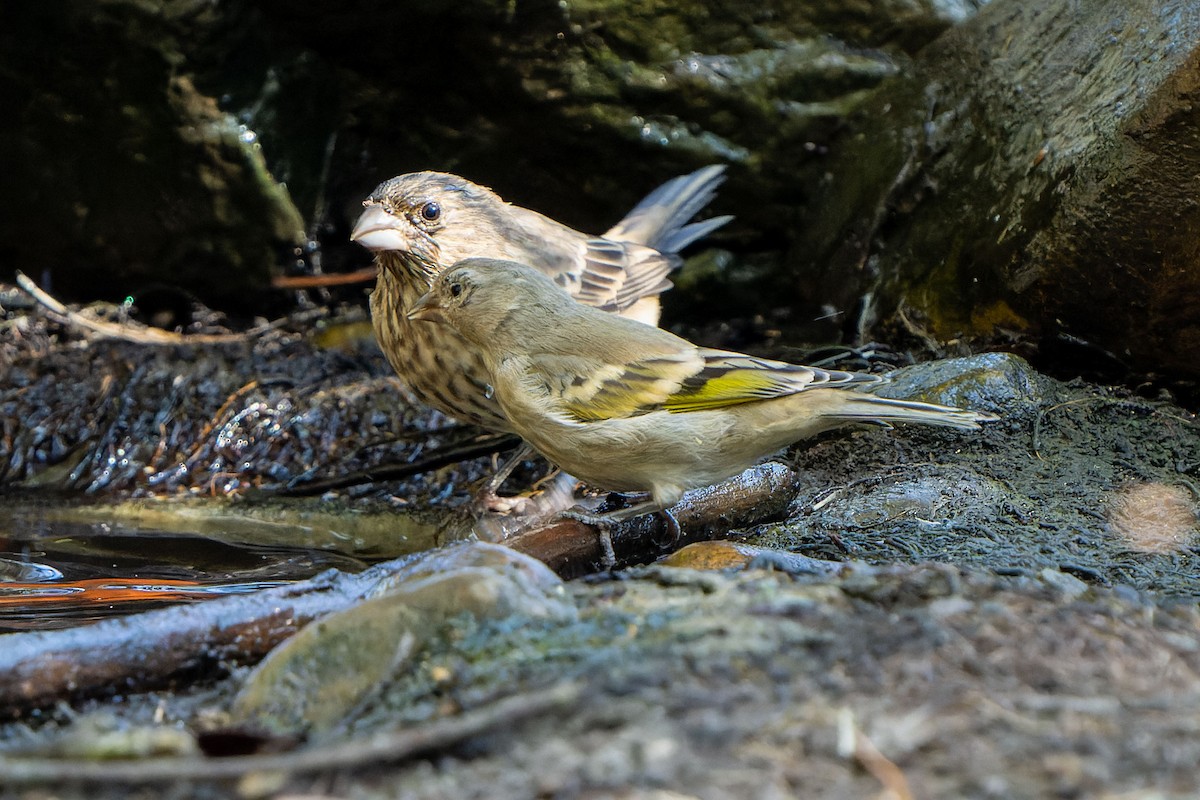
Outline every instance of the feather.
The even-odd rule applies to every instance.
[[[578,288],[572,292],[579,302],[606,311],[619,313],[645,297],[658,295],[670,288],[672,284],[666,277],[679,263],[678,257],[663,254],[648,247],[630,243],[616,242],[600,238],[590,238],[585,243],[582,271],[578,274]]]
[[[881,379],[876,376],[838,371],[831,371],[716,350],[699,349],[704,364],[703,368],[683,381],[678,389],[663,401],[663,409],[677,413],[715,409],[798,393],[812,387],[855,388],[878,383]]]
[[[716,409],[798,393],[812,387],[857,388],[881,382],[877,376],[800,366],[723,351],[686,347],[673,352],[663,352],[628,362],[610,363],[544,355],[537,359],[535,369],[545,377],[558,376],[560,401],[567,414],[578,421],[595,421],[633,417],[659,410],[681,413]]]
[[[701,368],[702,362],[694,349],[682,349],[676,353],[664,353],[635,361],[614,363],[595,361],[586,363],[578,359],[543,355],[535,360],[533,367],[545,379],[558,378],[558,401],[564,412],[576,421],[587,422],[634,417],[660,409],[667,398],[677,391],[687,377]]]
[[[717,188],[725,181],[723,165],[711,165],[667,181],[647,196],[616,225],[604,234],[605,239],[641,243],[664,253],[676,253],[694,241],[729,222],[733,217],[723,216],[689,224],[689,220],[701,211],[714,198]]]

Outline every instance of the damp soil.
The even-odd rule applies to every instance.
[[[760,557],[713,572],[697,559],[568,581],[561,591],[578,612],[573,619],[456,616],[424,638],[423,648],[327,736],[342,743],[480,707],[497,698],[577,680],[584,688],[575,703],[400,759],[347,769],[277,775],[261,784],[183,779],[169,783],[170,796],[487,797],[866,797],[983,797],[1188,796],[1200,783],[1200,674],[1196,520],[1200,432],[1190,411],[1118,388],[1051,380],[1011,357],[993,353],[982,361],[920,365],[896,378],[898,392],[991,409],[1003,417],[978,434],[912,429],[866,429],[826,435],[781,457],[798,476],[787,512],[721,535],[766,548],[844,563],[835,575],[788,572],[784,561]],[[0,390],[0,460],[8,502],[44,502],[49,491],[77,502],[211,502],[224,516],[275,502],[270,492],[304,481],[416,460],[464,433],[408,403],[367,339],[327,348],[301,324],[240,345],[160,347],[88,340],[28,310],[9,313],[0,344],[7,379]],[[190,736],[227,712],[250,667],[233,664],[165,690],[65,702],[0,725],[3,754],[63,754],[62,739],[96,722],[115,730],[168,729]],[[303,500],[308,509],[352,516],[435,510],[460,518],[491,459],[484,457],[398,480],[362,483]],[[163,784],[0,780],[0,797],[162,797]],[[968,384],[952,377],[968,367],[976,371]],[[28,562],[27,549],[0,554]]]

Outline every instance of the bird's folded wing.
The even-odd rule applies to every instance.
[[[695,348],[688,347],[675,352],[650,350],[650,354],[641,358],[623,357],[617,353],[619,342],[611,348],[604,348],[600,357],[590,359],[569,355],[542,354],[532,359],[532,367],[544,385],[549,386],[562,413],[580,422],[588,422],[632,417],[661,409],[663,404],[682,384],[687,377],[701,368],[703,363]]]
[[[579,302],[610,312],[621,312],[643,298],[660,294],[672,286],[666,276],[680,263],[677,257],[664,255],[648,247],[598,238],[588,239],[585,245],[583,267],[577,287],[572,293]]]
[[[814,387],[849,388],[877,383],[881,380],[876,376],[796,365],[734,353],[700,348],[699,353],[703,359],[703,367],[683,381],[678,389],[663,401],[662,407],[671,412],[683,412],[715,409],[792,394]]]
[[[878,383],[876,376],[799,366],[722,351],[691,348],[674,353],[658,353],[648,357],[616,363],[593,361],[557,356],[546,356],[538,359],[537,369],[545,376],[554,376],[559,402],[564,412],[582,422],[631,417],[657,410],[681,412],[715,409],[791,394],[816,386],[849,387]]]

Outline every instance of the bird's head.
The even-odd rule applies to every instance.
[[[463,252],[477,236],[476,231],[496,206],[503,207],[504,203],[489,190],[457,176],[435,172],[418,172],[398,176],[379,185],[363,203],[364,210],[355,225],[350,238],[378,255],[386,266],[398,262],[406,266],[419,266],[427,273],[436,274],[443,265],[453,263],[470,254]]]
[[[478,345],[493,345],[528,327],[523,317],[563,303],[572,304],[571,298],[549,278],[535,269],[515,262],[483,258],[473,258],[459,262],[435,279],[429,291],[420,297],[407,314],[409,319],[444,323],[453,327],[468,340]]]

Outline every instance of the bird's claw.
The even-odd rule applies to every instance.
[[[674,546],[680,541],[682,534],[681,527],[677,519],[670,510],[665,508],[659,510],[657,513],[663,520],[666,529],[667,537],[666,542],[655,542],[664,548]]]
[[[561,513],[560,517],[573,519],[596,528],[602,554],[601,563],[606,570],[615,569],[617,562],[611,536],[611,529],[614,524],[613,520],[602,514],[597,514],[582,510],[571,509]]]
[[[490,491],[485,491],[476,496],[475,504],[480,513],[500,514],[508,516],[526,516],[538,506],[536,499],[540,492],[532,492],[511,496],[502,496]]]
[[[477,511],[482,514],[490,513],[516,517],[535,516],[548,516],[570,506],[574,501],[574,491],[577,483],[576,479],[561,472],[556,472],[541,481],[531,490],[517,495],[503,496],[497,493],[498,487],[490,483],[476,494],[474,501]]]

